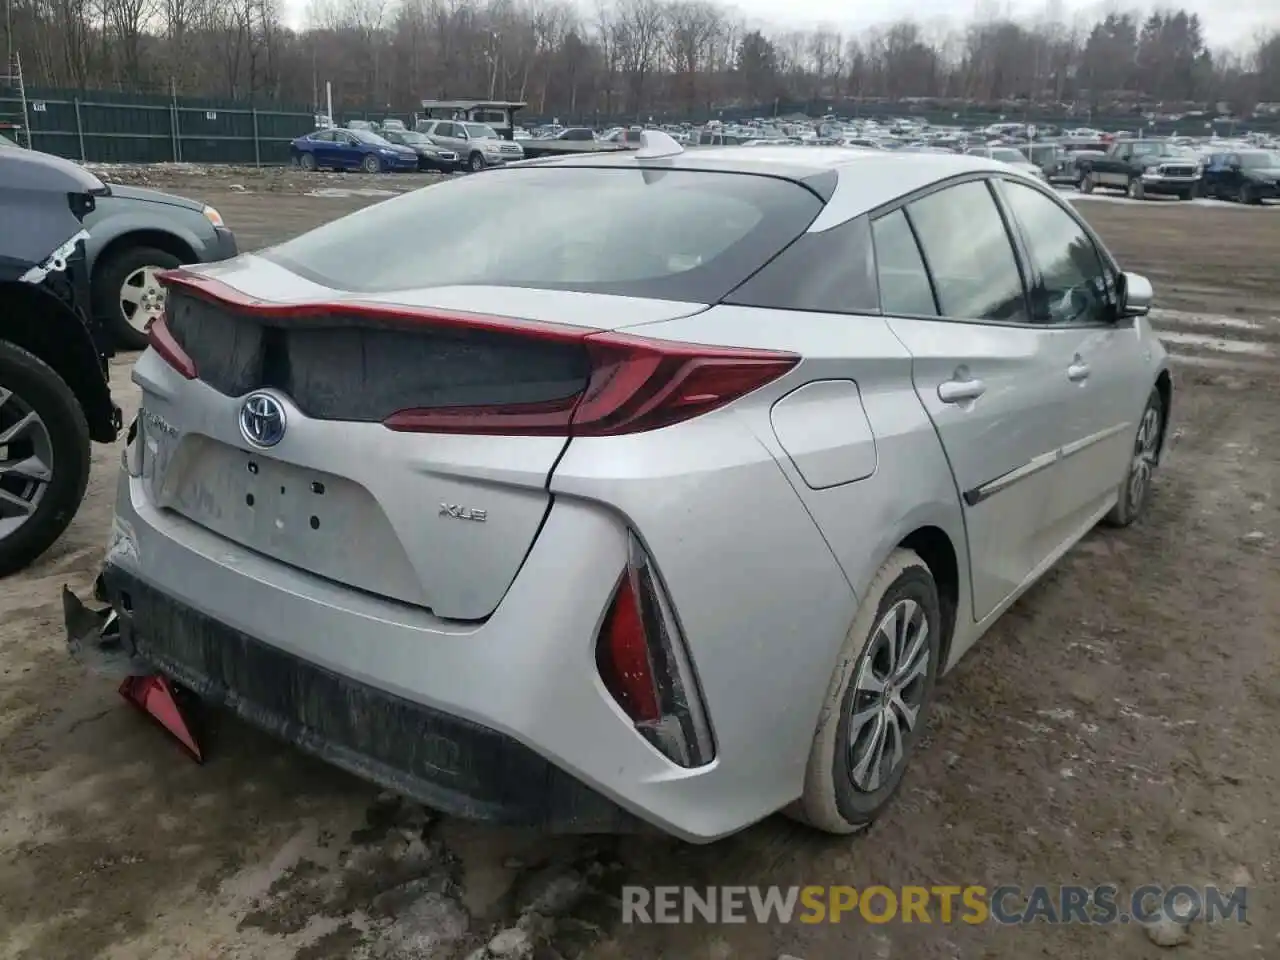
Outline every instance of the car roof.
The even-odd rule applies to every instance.
[[[767,146],[747,148],[737,147],[691,149],[669,157],[645,158],[629,152],[587,154],[544,160],[525,161],[521,166],[643,168],[753,174],[779,177],[815,186],[822,181],[828,181],[820,191],[829,202],[810,230],[827,228],[938,182],[964,174],[990,172],[1018,175],[1015,166],[987,158],[948,153],[904,153],[892,151],[872,151],[841,147]],[[833,178],[834,188],[827,184]]]

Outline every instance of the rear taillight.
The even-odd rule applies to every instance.
[[[195,364],[174,336],[167,322],[167,315],[163,315],[150,322],[147,331],[149,344],[161,358],[185,379],[194,380],[197,375]]]
[[[686,768],[706,764],[715,757],[713,743],[690,660],[669,604],[647,555],[634,536],[629,535],[629,558],[602,625],[596,648],[597,669],[606,689],[643,737],[672,761]]]
[[[474,406],[419,407],[397,411],[383,421],[388,429],[405,432],[499,435],[609,436],[657,429],[718,409],[781,377],[800,361],[795,354],[744,348],[726,348],[660,340],[549,323],[463,313],[445,313],[427,308],[354,302],[270,303],[250,296],[215,279],[180,268],[159,275],[166,287],[180,288],[183,293],[234,309],[238,314],[256,316],[282,323],[340,315],[354,322],[503,334],[535,342],[580,345],[587,353],[590,371],[582,391],[555,401]],[[196,366],[174,335],[165,316],[150,325],[149,343],[163,359],[188,380],[197,378]]]
[[[598,333],[581,338],[590,358],[591,372],[583,392],[552,403],[422,408],[397,412],[385,421],[386,427],[396,431],[475,434],[521,434],[603,436],[636,433],[668,426],[717,409],[781,377],[799,361],[795,355],[758,350],[709,347],[610,333]]]

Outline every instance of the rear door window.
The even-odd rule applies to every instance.
[[[546,167],[498,169],[479,176],[453,180],[391,199],[328,224],[266,252],[264,256],[324,286],[358,292],[381,292],[455,285],[497,285],[570,290],[704,303],[717,301],[759,269],[807,228],[821,209],[822,201],[804,186],[779,178],[714,172],[620,168]],[[555,229],[542,232],[537,243],[529,243],[529,223],[555,224]],[[447,230],[423,230],[430,223],[450,225]]]
[[[881,308],[885,314],[907,316],[936,316],[938,312],[928,274],[913,232],[904,212],[899,210],[875,220],[873,230]]]
[[[928,195],[908,206],[907,211],[918,237],[933,281],[941,314],[949,318],[1001,322],[1029,322],[1024,287],[1012,241],[986,181],[968,181]]]

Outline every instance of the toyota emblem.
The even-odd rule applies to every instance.
[[[286,415],[282,404],[272,395],[265,393],[254,393],[246,398],[240,410],[239,421],[241,433],[248,442],[256,447],[265,448],[273,447],[283,439],[286,429]]]

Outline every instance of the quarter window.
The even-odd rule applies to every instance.
[[[913,203],[907,208],[933,279],[941,314],[950,318],[999,322],[1028,322],[1023,284],[1008,232],[986,181],[971,181],[938,191]]]
[[[937,309],[929,279],[921,254],[905,214],[899,209],[873,222],[873,231],[881,309],[885,314],[915,316],[937,316]]]
[[[1096,246],[1082,225],[1056,201],[1037,190],[1012,182],[1004,182],[1002,188],[1012,214],[1021,227],[1036,277],[1032,290],[1033,321],[1044,324],[1105,324],[1111,316],[1107,274]]]

